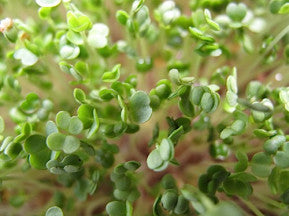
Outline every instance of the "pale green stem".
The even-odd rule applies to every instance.
[[[262,54],[248,71],[249,75],[260,63],[260,62],[277,43],[289,32],[289,25],[285,27],[275,38],[269,45],[263,54],[263,56]]]
[[[250,208],[250,209],[255,215],[260,216],[264,216],[264,214],[251,202],[247,200],[240,198],[241,201],[249,208]]]
[[[274,200],[263,194],[257,193],[253,194],[259,199],[266,203],[271,205],[277,208],[282,209],[286,208],[286,205],[285,205]]]

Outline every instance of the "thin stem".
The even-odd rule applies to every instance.
[[[265,51],[257,60],[253,66],[248,70],[248,74],[249,74],[259,65],[261,60],[264,59],[264,58],[273,47],[289,32],[289,25],[287,25],[275,38],[269,45]]]
[[[149,52],[148,51],[146,42],[143,38],[139,37],[140,49],[141,47],[140,51],[141,49],[141,54],[143,58],[149,57]]]
[[[283,209],[287,207],[285,205],[274,200],[263,194],[257,193],[253,194],[259,199],[266,203],[278,208]]]
[[[250,209],[255,215],[260,216],[264,216],[264,215],[252,202],[245,200],[241,198],[240,199],[249,209],[250,207]]]

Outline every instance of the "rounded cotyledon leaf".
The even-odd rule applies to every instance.
[[[149,168],[154,170],[155,169],[161,166],[164,162],[160,155],[160,153],[158,149],[156,149],[152,151],[149,155],[147,159],[147,164]]]
[[[114,216],[125,216],[126,214],[126,206],[125,202],[115,201],[111,201],[113,202],[109,202],[106,206],[106,212],[109,214],[107,215]]]
[[[24,144],[24,148],[25,152],[29,153],[30,154],[36,154],[41,151],[45,149],[47,149],[46,144],[46,137],[45,137],[41,135],[35,134],[36,135],[32,135],[27,138]]]
[[[81,132],[83,129],[83,125],[81,121],[77,116],[73,116],[70,120],[69,122],[69,126],[68,129],[69,133],[74,134],[72,135],[76,135],[80,133],[81,133]]]
[[[61,151],[63,148],[64,142],[66,138],[66,136],[64,134],[56,132],[53,133],[48,136],[46,141],[48,148],[54,151]]]
[[[45,215],[48,216],[63,216],[63,212],[62,212],[61,208],[60,208],[57,206],[53,206],[51,207],[47,210]]]
[[[161,142],[160,146],[159,147],[159,152],[161,157],[164,161],[168,161],[172,159],[174,156],[174,146],[171,140],[169,139],[163,139]]]
[[[19,48],[21,49],[16,50],[14,54],[14,58],[17,59],[21,60],[21,63],[26,66],[31,66],[35,64],[38,60],[38,57],[33,53],[27,49],[25,48]]]
[[[61,0],[36,0],[36,2],[39,6],[44,7],[54,7],[60,4],[61,2]]]
[[[251,161],[251,169],[253,174],[259,177],[267,177],[270,175],[271,169],[271,165],[272,161],[270,156],[263,152],[259,152],[254,155]]]
[[[63,151],[68,154],[75,152],[80,147],[80,143],[79,139],[73,136],[66,136],[66,137],[63,144]]]
[[[130,99],[129,106],[129,111],[132,121],[138,124],[144,123],[144,122],[148,121],[151,116],[152,112],[152,108],[150,106],[150,99],[148,95],[144,92],[142,91],[138,91],[132,95]]]

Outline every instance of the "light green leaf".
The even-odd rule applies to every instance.
[[[54,207],[51,207],[47,210],[45,215],[48,216],[63,216],[63,213],[61,209],[57,206],[52,206]]]
[[[132,95],[130,99],[129,106],[129,110],[132,121],[138,124],[144,123],[144,122],[148,121],[151,116],[152,112],[152,108],[150,106],[150,99],[148,95],[144,92],[142,91],[138,91]]]
[[[247,13],[247,8],[245,4],[243,3],[241,3],[237,4],[233,2],[227,5],[226,12],[229,17],[234,21],[241,22],[245,17]]]
[[[219,24],[212,20],[211,14],[209,10],[207,9],[205,9],[204,12],[204,14],[206,21],[208,24],[213,30],[220,31],[220,27]]]
[[[86,30],[90,28],[92,24],[89,18],[89,17],[86,16],[82,14],[76,14],[71,11],[68,11],[67,14],[67,22],[70,29],[76,32],[81,32]]]
[[[19,48],[21,49],[16,50],[14,54],[14,58],[17,59],[21,60],[21,63],[26,66],[31,66],[35,64],[38,60],[38,57],[30,51],[28,49],[24,48]]]
[[[68,31],[66,35],[66,38],[72,43],[76,45],[82,45],[84,42],[82,37],[81,34],[73,31]]]
[[[95,48],[104,48],[106,45],[107,47],[108,41],[107,37],[109,34],[109,29],[106,25],[101,23],[96,23],[98,24],[94,24],[92,28],[89,32],[87,40],[90,46],[94,47]]]
[[[88,132],[87,137],[88,139],[92,137],[93,137],[98,130],[99,128],[99,119],[96,111],[94,108],[93,113],[93,123],[91,127]]]
[[[280,9],[279,9],[278,13],[281,14],[288,14],[289,12],[289,3],[285,3],[285,5],[284,3]]]
[[[113,202],[109,202],[106,206],[106,213],[107,211],[108,215],[113,216],[125,216],[127,212],[126,207],[126,206],[125,202],[115,201],[111,201]]]
[[[68,154],[70,154],[74,152],[79,149],[80,145],[80,143],[79,139],[73,136],[66,136],[65,139],[63,146],[63,151]]]
[[[271,156],[269,156],[263,152],[259,152],[254,155],[251,161],[251,169],[254,175],[255,175],[259,177],[267,177],[270,175],[271,169],[271,165],[272,161],[270,157]]]
[[[80,119],[76,116],[75,116],[70,119],[68,130],[69,132],[70,133],[74,135],[80,134],[83,129],[83,125]]]
[[[57,113],[56,118],[56,125],[60,128],[66,130],[67,130],[70,124],[70,121],[71,117],[69,113],[65,111],[61,111]]]
[[[158,168],[162,166],[164,162],[161,157],[160,154],[159,150],[156,149],[152,151],[149,155],[147,159],[147,164],[149,168],[153,170]]]
[[[163,139],[161,142],[161,143],[158,149],[161,157],[164,161],[168,161],[172,159],[173,159],[174,155],[174,146],[170,139]]]
[[[204,93],[201,100],[201,104],[200,104],[202,109],[206,112],[208,113],[211,112],[211,111],[213,107],[215,102],[214,103],[214,99],[211,93],[207,92],[205,93]]]
[[[189,31],[194,38],[201,40],[205,42],[211,43],[215,41],[214,38],[208,35],[205,35],[204,32],[203,32],[200,30],[194,27],[189,27]]]
[[[77,46],[75,46],[65,45],[61,47],[60,52],[60,56],[64,59],[74,59],[79,55],[80,51],[79,47]]]
[[[113,82],[118,80],[120,76],[120,69],[121,65],[119,64],[117,64],[117,65],[113,67],[112,71],[106,72],[103,74],[102,79],[105,82]]]
[[[54,133],[53,133],[48,136],[46,141],[48,148],[54,151],[60,151],[64,148],[63,147],[65,140],[66,136],[60,133],[56,132]]]
[[[36,0],[36,3],[41,7],[54,7],[60,4],[61,2],[61,0]]]
[[[274,161],[277,166],[281,168],[288,168],[289,166],[289,153],[281,151],[277,151],[276,155],[274,157]]]

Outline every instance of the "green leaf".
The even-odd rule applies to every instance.
[[[194,117],[195,115],[195,109],[193,105],[189,99],[189,98],[191,91],[189,86],[183,86],[185,87],[183,92],[182,93],[180,97],[180,100],[178,104],[179,108],[183,114],[189,117]]]
[[[196,105],[200,105],[202,97],[205,92],[205,89],[201,86],[197,86],[191,89],[190,99],[192,103]]]
[[[120,10],[119,9],[116,13],[116,18],[119,23],[123,25],[126,25],[127,20],[129,19],[129,15],[126,11]]]
[[[107,211],[108,215],[113,216],[125,216],[127,212],[126,208],[126,204],[124,202],[116,201],[111,201],[113,202],[109,202],[106,206],[106,213]]]
[[[46,141],[48,148],[54,151],[61,151],[63,148],[64,143],[66,138],[66,136],[60,133],[56,132],[54,133],[53,133],[48,136]]]
[[[44,170],[46,170],[46,164],[50,159],[51,155],[51,151],[46,148],[45,149],[40,151],[37,153],[31,154],[29,157],[29,162],[31,166],[37,169]]]
[[[226,12],[229,17],[234,21],[241,22],[245,17],[247,13],[247,8],[245,4],[241,3],[237,4],[233,2],[227,5]]]
[[[170,189],[166,191],[163,195],[161,199],[161,202],[164,208],[165,209],[169,211],[174,209],[178,201],[178,196],[175,190]]]
[[[169,139],[163,139],[161,142],[161,143],[158,149],[160,154],[160,156],[164,161],[168,161],[172,159],[173,159],[174,155],[174,146],[171,140]]]
[[[156,169],[160,167],[164,164],[164,161],[162,159],[160,155],[160,153],[158,149],[153,150],[148,156],[147,161],[148,168],[152,169],[152,170]]]
[[[87,104],[82,104],[78,109],[77,114],[78,112],[78,118],[82,121],[83,125],[84,130],[85,129],[90,128],[94,121],[93,115],[94,111],[94,108],[91,106]]]
[[[259,177],[267,177],[270,175],[271,169],[271,165],[272,161],[270,157],[271,156],[269,156],[263,152],[259,152],[254,155],[251,161],[251,169],[254,175],[255,175]]]
[[[238,160],[239,161],[235,164],[234,168],[235,172],[241,172],[246,170],[248,166],[248,159],[247,155],[244,152],[238,151],[237,150],[236,157]]]
[[[117,64],[117,65],[113,67],[112,71],[106,72],[103,74],[102,79],[105,82],[113,82],[118,80],[120,76],[120,69],[121,65],[119,64]]]
[[[275,164],[279,167],[282,168],[288,168],[289,166],[289,153],[282,151],[277,151],[277,152],[273,159],[274,159]]]
[[[36,154],[41,151],[47,149],[46,142],[46,137],[45,137],[41,135],[35,134],[30,136],[25,140],[24,147],[25,152],[29,153],[30,154]]]
[[[61,208],[60,208],[57,206],[53,206],[51,207],[47,210],[45,215],[48,216],[63,216],[63,212],[62,212]]]
[[[76,14],[71,11],[68,11],[67,14],[67,22],[70,29],[76,32],[81,32],[86,30],[90,28],[91,28],[92,24],[89,18],[89,17],[86,16],[82,14]]]
[[[61,2],[61,0],[36,0],[36,3],[41,7],[54,7],[60,4]]]
[[[196,38],[197,39],[204,41],[204,42],[211,43],[215,41],[214,38],[208,35],[205,35],[204,32],[203,32],[200,30],[194,27],[189,27],[189,31],[192,37]]]
[[[230,195],[236,195],[240,196],[244,198],[246,198],[252,194],[253,190],[250,184],[245,182],[239,181],[241,180],[231,179],[229,178],[223,182],[223,188],[226,193]]]
[[[94,108],[93,113],[93,123],[91,127],[88,132],[87,137],[88,138],[92,138],[93,136],[94,135],[95,135],[98,130],[100,125],[98,116],[96,111]]]
[[[172,144],[177,144],[177,143],[180,138],[185,132],[183,128],[183,126],[180,126],[179,128],[175,130],[169,135],[169,139],[174,143]]]
[[[246,126],[246,123],[244,121],[240,120],[236,120],[236,122],[235,120],[231,126],[232,131],[233,130],[235,134],[239,134],[243,132]]]
[[[205,93],[204,93],[201,100],[201,104],[200,105],[203,110],[208,113],[211,112],[212,109],[214,105],[214,99],[211,93],[207,92]]]
[[[13,56],[14,56],[15,59],[17,59],[21,60],[21,63],[26,66],[31,66],[35,64],[38,60],[38,57],[33,53],[27,49],[25,48],[21,48],[17,50],[16,50]]]
[[[235,179],[239,180],[243,182],[255,182],[259,180],[253,175],[249,173],[245,172],[238,172],[240,173],[235,173],[230,176],[231,179]]]
[[[219,31],[221,30],[219,24],[212,20],[210,11],[207,9],[204,10],[204,14],[207,24],[214,30]]]
[[[53,121],[47,121],[46,126],[46,135],[48,136],[53,133],[58,132],[58,129],[56,125]]]
[[[280,9],[279,9],[278,13],[281,14],[288,14],[289,12],[289,3],[285,3],[285,5],[284,3]]]
[[[86,95],[83,90],[79,89],[80,88],[75,88],[73,94],[75,99],[78,103],[82,104],[86,102]]]
[[[272,138],[267,140],[264,144],[263,147],[265,151],[269,154],[275,154],[281,145],[286,142],[286,137],[282,135],[277,135],[273,137]]]
[[[65,111],[61,111],[57,113],[56,118],[55,120],[58,127],[62,129],[67,130],[70,124],[70,121],[71,117],[69,113]]]
[[[78,150],[80,146],[80,142],[79,139],[73,136],[66,136],[63,144],[63,151],[68,154],[72,153]]]
[[[60,52],[60,56],[64,59],[74,59],[78,56],[80,52],[80,48],[77,46],[69,45],[65,45],[61,47]]]
[[[138,124],[144,123],[145,122],[149,120],[152,114],[152,109],[150,106],[150,99],[148,95],[145,92],[141,91],[137,91],[131,96],[129,104],[129,110],[132,121]]]
[[[223,130],[222,131],[220,135],[220,138],[224,140],[225,139],[226,139],[234,134],[235,131],[230,128],[226,128]]]
[[[228,76],[226,84],[227,90],[232,92],[236,94],[238,93],[237,79],[236,68],[233,68],[233,70],[232,75]]]
[[[73,31],[68,31],[66,35],[66,38],[72,43],[76,45],[80,45],[84,44],[83,38],[82,38],[81,34]]]
[[[124,163],[124,167],[128,170],[130,170],[134,171],[138,169],[141,165],[139,162],[135,161],[129,161]]]
[[[280,196],[282,197],[280,197],[283,203],[287,205],[289,204],[289,189],[288,189]]]
[[[4,154],[8,155],[11,159],[15,159],[20,153],[22,150],[22,145],[19,143],[12,142],[8,144],[4,151]]]
[[[92,28],[89,32],[87,40],[89,45],[93,47],[94,48],[103,48],[108,45],[108,41],[107,37],[109,34],[109,29],[105,24],[101,23],[96,23],[98,24],[94,24]]]
[[[80,134],[83,129],[83,125],[80,119],[76,116],[75,116],[71,118],[70,118],[69,122],[69,126],[68,129],[69,133],[73,134],[74,135]]]
[[[289,189],[289,185],[288,181],[289,177],[289,171],[281,171],[279,175],[278,186],[279,191],[282,192],[287,191],[285,190]]]
[[[282,170],[278,167],[274,167],[271,172],[268,178],[268,184],[272,193],[275,194],[277,194],[279,191],[279,186],[280,170]]]
[[[159,195],[155,200],[153,206],[153,215],[156,216],[161,216],[162,214],[162,209],[160,205],[161,199],[161,195]]]
[[[271,13],[276,14],[277,14],[284,3],[284,1],[282,0],[271,0],[270,3],[270,9]]]
[[[278,133],[276,130],[267,131],[263,129],[256,129],[253,131],[254,135],[255,135],[260,138],[266,138],[274,136]]]
[[[166,189],[175,189],[177,188],[175,179],[173,177],[171,174],[167,174],[163,176],[161,182],[163,188]]]
[[[179,195],[177,203],[174,209],[174,213],[177,213],[175,214],[180,215],[186,213],[189,208],[189,202],[183,195]]]

